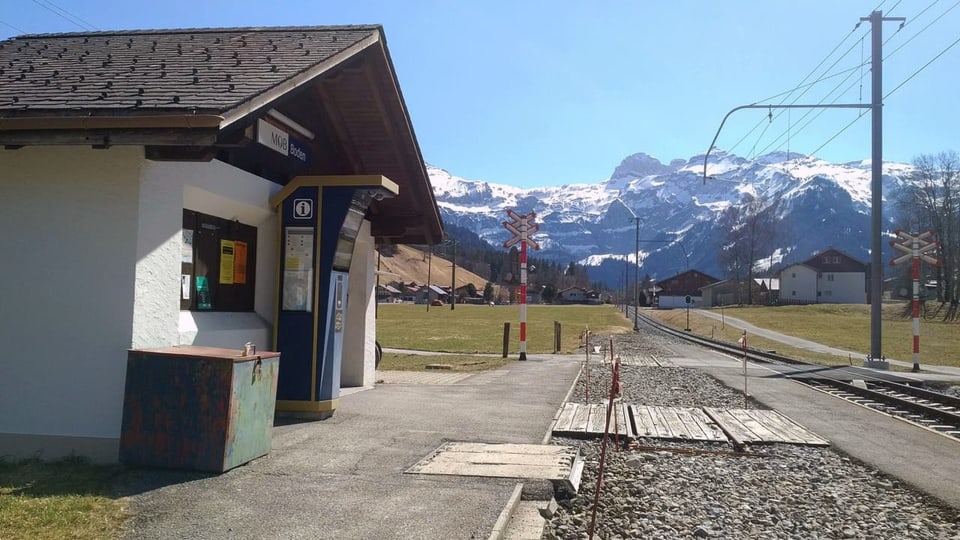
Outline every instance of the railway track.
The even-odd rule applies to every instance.
[[[831,377],[817,378],[784,375],[788,378],[823,392],[937,432],[960,441],[960,398],[918,387],[869,376],[858,370],[840,368],[831,372]],[[746,354],[740,346],[696,335],[667,326],[640,313],[638,319],[650,328],[711,349],[740,357],[746,356],[750,361],[774,364],[796,366],[808,366],[813,370],[824,366],[770,352],[747,348]]]

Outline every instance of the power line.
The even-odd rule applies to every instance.
[[[793,89],[783,92],[771,97],[756,101],[753,103],[766,102],[782,96],[784,97],[778,104],[782,104],[788,99],[790,95],[803,87],[805,91],[795,99],[793,103],[815,84],[829,77],[822,76],[818,79],[808,84],[804,84],[843,44],[854,33],[860,25],[859,21],[834,47]],[[762,118],[753,128],[730,148],[731,152],[763,123]],[[825,73],[830,69],[849,52],[849,50],[824,72]],[[777,117],[781,114],[778,112]]]
[[[960,4],[960,0],[958,1],[921,29],[915,34],[909,38],[905,42],[885,56],[883,59],[885,61],[925,31],[931,26],[943,18],[947,14],[954,9]],[[924,9],[922,13],[926,11],[930,6],[928,8]]]
[[[85,30],[98,30],[97,27],[72,13],[58,6],[49,0],[33,0],[34,3],[55,14],[73,24]]]
[[[4,21],[0,20],[0,24],[1,24],[15,31],[24,34],[28,33],[26,31],[15,26]]]
[[[823,72],[823,76],[828,73],[840,62],[855,49],[857,42],[855,42],[828,67]],[[811,73],[815,72],[850,36],[858,29],[861,23],[858,22],[854,27],[831,52],[827,57],[825,57]],[[806,87],[803,92],[797,95],[789,104],[794,104],[810,90],[812,85]],[[783,113],[782,109],[774,116],[772,120],[778,119]],[[786,97],[777,104],[783,104],[787,99]],[[820,80],[827,78],[822,76]],[[757,143],[760,142],[758,137]],[[808,75],[805,79],[809,77],[809,73]]]
[[[957,39],[920,68],[917,70],[884,96],[883,100],[885,100],[909,81],[960,42],[960,38]],[[817,148],[812,154],[816,154],[820,150],[834,140],[845,131],[864,116],[861,112],[859,116],[842,128],[835,134]]]
[[[917,70],[884,96],[885,99],[898,90],[922,71],[960,42],[960,38],[957,39],[920,68]]]
[[[941,19],[960,4],[959,0],[947,9],[903,43],[896,49],[882,59],[885,61],[898,51]],[[958,43],[955,42],[905,80],[896,87],[894,91],[898,89],[947,51]],[[857,120],[864,115],[864,111],[860,111],[854,121],[842,128],[839,132],[835,134],[826,142],[811,153],[813,155],[851,126]],[[809,126],[826,111],[822,108],[808,121],[792,132],[797,135]],[[769,144],[760,151],[761,154],[765,153],[768,149],[782,139],[786,133],[789,137],[789,127],[787,131],[783,132]],[[919,18],[938,2],[936,0],[910,19],[915,20]],[[827,94],[818,104],[822,104],[840,86],[838,85]],[[856,83],[849,86],[840,93],[833,101],[834,104],[840,97],[844,93],[850,90]],[[800,122],[813,113],[812,109],[801,117]],[[888,43],[896,34],[890,37],[884,43]],[[867,62],[862,62],[861,66],[872,60],[868,58]],[[898,30],[904,28],[902,24]],[[839,83],[842,84],[848,77]],[[900,2],[894,5],[895,8]],[[888,95],[893,94],[892,90]],[[861,72],[861,82],[863,76]]]

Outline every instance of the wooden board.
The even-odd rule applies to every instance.
[[[638,437],[650,437],[668,439],[677,439],[715,441],[721,442],[727,440],[726,436],[716,423],[709,418],[701,409],[684,407],[668,407],[633,405],[629,405],[629,411],[635,427],[635,432]]]
[[[703,408],[707,415],[720,425],[735,443],[744,444],[779,443],[800,444],[818,446],[829,446],[829,442],[806,429],[777,411],[753,409],[729,409]]]
[[[553,434],[580,437],[599,437],[603,435],[606,422],[606,404],[587,404],[567,402],[561,409],[558,419],[553,429]],[[630,422],[624,404],[615,401],[610,423],[610,434],[616,434],[627,437],[633,436]]]

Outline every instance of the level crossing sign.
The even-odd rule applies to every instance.
[[[928,231],[915,234],[898,230],[895,233],[898,240],[890,242],[891,247],[905,253],[891,260],[891,265],[897,265],[909,260],[912,264],[912,278],[913,286],[912,303],[913,325],[913,372],[919,372],[920,334],[919,330],[920,310],[920,274],[919,269],[921,260],[935,266],[941,266],[941,261],[929,252],[937,250],[940,246],[940,242],[931,240],[935,231]]]
[[[509,248],[518,243],[526,244],[535,250],[539,250],[539,244],[529,237],[539,230],[539,225],[532,223],[536,216],[533,211],[525,215],[520,215],[512,210],[507,210],[508,217],[513,221],[504,221],[503,225],[513,236],[502,244],[505,248]]]
[[[511,220],[502,222],[504,226],[513,236],[503,243],[505,248],[509,248],[518,243],[520,244],[520,351],[519,360],[526,360],[526,312],[527,280],[527,247],[531,246],[535,250],[539,250],[539,244],[529,237],[538,231],[539,227],[533,221],[537,215],[532,211],[525,215],[521,215],[512,210],[507,209],[507,213]]]

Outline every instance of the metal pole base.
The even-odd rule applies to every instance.
[[[918,363],[914,363],[912,368],[911,372],[915,373],[919,373],[920,371],[920,367]]]
[[[519,360],[522,361],[526,361],[527,359],[526,354],[525,352],[521,352],[519,355]]]
[[[883,370],[889,370],[889,363],[886,359],[882,357],[878,359],[868,356],[864,362],[864,367]]]

